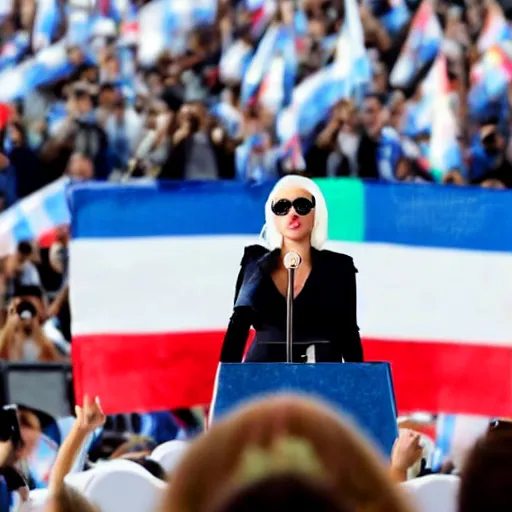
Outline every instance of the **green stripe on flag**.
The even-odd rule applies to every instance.
[[[324,194],[329,212],[329,240],[348,241],[355,241],[359,242],[364,240],[365,217],[364,200],[364,186],[361,180],[351,179],[329,178],[331,179],[319,179],[315,180]]]

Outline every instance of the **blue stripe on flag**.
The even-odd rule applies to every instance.
[[[264,221],[264,203],[273,183],[252,186],[234,182],[199,183],[195,182],[171,182],[162,184],[130,185],[117,186],[110,184],[83,184],[72,189],[73,234],[75,238],[116,238],[131,237],[259,234]],[[364,241],[403,244],[415,246],[452,248],[471,250],[512,251],[512,238],[508,235],[512,224],[512,197],[509,191],[489,191],[476,188],[423,186],[404,184],[364,183],[365,203],[364,207],[365,227]],[[331,208],[331,219],[337,214]]]
[[[16,221],[13,230],[13,237],[16,242],[33,240],[36,236],[33,230],[28,218],[19,206],[16,206],[15,209]]]
[[[512,225],[512,194],[508,191],[497,191],[471,187],[431,186],[420,186],[413,184],[404,184],[390,185],[368,182],[365,186],[366,223],[365,242],[387,242],[417,246],[456,248],[468,250],[512,251],[512,237],[510,237],[510,225]]]
[[[188,183],[167,183],[151,186],[134,186],[86,185],[72,189],[72,230],[74,238],[113,238],[136,237],[214,235],[257,234],[261,231],[264,220],[263,207],[272,185],[244,186],[234,182],[212,183],[186,182]]]

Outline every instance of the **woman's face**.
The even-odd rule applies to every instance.
[[[299,215],[292,206],[286,215],[274,215],[274,221],[277,228],[285,240],[289,240],[295,242],[302,242],[310,239],[315,220],[315,209],[311,210],[307,215]],[[291,187],[282,189],[275,196],[273,201],[274,205],[277,201],[285,199],[293,203],[297,198],[306,198],[312,201],[312,195],[305,190],[300,188]]]

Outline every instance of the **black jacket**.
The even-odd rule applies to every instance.
[[[363,356],[356,315],[356,270],[351,257],[330,251],[312,249],[312,269],[303,289],[294,301],[294,343],[293,360],[299,362],[304,361],[305,349],[315,343],[316,362],[352,361],[361,363]],[[245,361],[256,362],[285,362],[286,314],[286,300],[277,290],[271,276],[279,261],[280,250],[269,251],[260,245],[246,247],[236,285],[234,309],[222,348],[221,362],[241,362],[250,327],[255,327],[256,335]]]

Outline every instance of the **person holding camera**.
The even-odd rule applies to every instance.
[[[15,467],[17,452],[23,443],[18,418],[18,411],[16,405],[9,405],[0,408],[0,495],[2,499],[0,506],[6,502],[10,504],[11,500],[10,493],[15,492],[19,494],[22,501],[27,501],[29,496],[29,491],[27,483]]]
[[[0,335],[0,359],[4,359],[12,362],[60,362],[61,358],[52,342],[44,334],[38,317],[36,308],[33,303],[27,300],[15,299],[9,309],[6,323]]]

